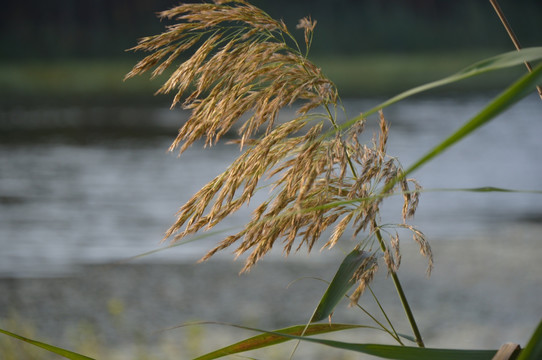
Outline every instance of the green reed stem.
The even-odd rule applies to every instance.
[[[392,330],[389,329],[371,314],[364,308],[361,305],[357,304],[355,305],[361,310],[375,322],[380,328],[382,330],[387,333],[399,343],[399,344],[404,346],[404,343],[403,343],[393,327],[394,326],[390,323]],[[376,297],[375,296],[375,300],[378,304],[379,303]],[[348,298],[349,299],[348,295],[344,295]],[[389,318],[388,321],[389,323]]]
[[[393,336],[400,344],[404,346],[404,343],[401,341],[399,336],[388,316],[380,302],[370,286],[368,286],[369,291],[370,291],[373,298],[377,304],[383,315],[390,326],[391,327],[391,331],[393,331],[394,336]]]
[[[392,279],[404,310],[408,320],[410,324],[417,343],[419,347],[425,347],[422,337],[409,304],[398,277],[396,273],[393,269],[389,269]],[[373,220],[373,226],[375,230],[375,234],[382,250],[386,252],[387,248],[381,234],[377,224],[375,220]]]
[[[400,282],[397,275],[393,269],[390,269],[390,273],[398,295],[401,302],[406,315],[413,331],[416,341],[419,347],[425,347],[422,337],[409,304]],[[373,221],[373,226],[375,230],[375,233],[380,245],[381,249],[385,252],[387,248],[385,243],[380,232],[378,225],[374,219]],[[340,131],[340,128],[331,114],[331,113],[327,105],[325,107],[329,115],[330,120],[332,124],[337,131]],[[346,155],[349,165],[354,176],[356,176],[356,172],[352,162],[347,152]]]

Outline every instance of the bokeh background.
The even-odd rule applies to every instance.
[[[195,262],[216,242],[244,224],[250,209],[243,210],[216,230],[185,245],[149,254],[165,246],[159,243],[179,206],[237,156],[239,150],[222,142],[207,150],[197,144],[180,157],[165,151],[188,115],[179,108],[169,110],[171,95],[152,96],[163,79],[150,80],[145,76],[123,82],[123,77],[144,54],[127,52],[140,37],[160,33],[169,22],[157,19],[156,13],[176,5],[179,1],[31,0],[4,3],[0,12],[0,270],[0,327],[101,359],[157,359],[190,358],[253,334],[218,326],[195,326],[163,332],[165,328],[195,320],[224,321],[270,329],[306,322],[325,288],[325,282],[303,279],[314,276],[328,281],[353,243],[346,237],[341,247],[330,252],[297,255],[285,260],[278,250],[246,276],[236,275],[243,265],[228,252],[202,265]],[[541,100],[534,93],[414,175],[425,188],[414,224],[425,232],[435,251],[435,269],[430,279],[425,278],[426,265],[407,235],[402,239],[404,258],[400,274],[428,346],[463,348],[496,348],[509,340],[524,344],[542,316],[541,241],[542,203],[538,193],[475,193],[439,190],[491,186],[522,190],[542,190]],[[298,19],[308,15],[318,21],[310,58],[337,84],[349,116],[353,116],[410,87],[447,76],[477,61],[514,48],[488,0],[365,0],[259,1],[251,2],[284,21],[294,34]],[[489,100],[526,71],[522,66],[481,76],[411,98],[384,111],[391,126],[389,149],[406,167],[477,113]],[[501,1],[501,5],[523,46],[541,46],[542,2],[537,0]],[[402,333],[410,332],[388,278],[382,273],[373,288]],[[0,359],[47,359],[45,352],[1,335]],[[300,348],[299,359],[360,359],[357,355],[325,350],[311,345]],[[336,321],[370,324],[370,320],[344,303],[335,312]],[[337,339],[362,342],[390,342],[386,337],[366,329]],[[288,346],[253,355],[257,358],[283,359],[292,349]],[[399,210],[392,201],[383,213],[384,221],[397,222]],[[363,305],[375,312],[379,311],[369,296],[362,299]],[[289,117],[295,107],[280,114]],[[369,119],[368,134],[376,121]]]
[[[377,1],[372,0],[302,1],[253,1],[274,17],[282,19],[293,30],[299,19],[310,14],[318,23],[311,54],[341,87],[343,95],[392,95],[402,88],[446,74],[485,56],[512,49],[510,41],[488,1],[399,0]],[[86,0],[80,1],[56,0],[44,2],[32,0],[23,2],[6,2],[0,15],[0,59],[2,63],[0,88],[3,107],[19,103],[43,102],[48,99],[109,104],[122,101],[136,103],[153,99],[147,95],[156,85],[134,81],[126,85],[118,81],[139,56],[125,51],[135,45],[138,38],[161,32],[167,21],[159,21],[154,14],[176,5],[177,1],[124,1]],[[524,47],[539,45],[541,2],[534,0],[503,1],[502,7]],[[478,83],[475,87],[487,89],[494,85]],[[402,74],[400,65],[409,70]]]
[[[313,52],[318,55],[343,54],[351,55],[377,51],[386,52],[402,52],[469,49],[494,49],[505,50],[510,48],[509,40],[487,1],[394,0],[382,1],[362,0],[312,1],[260,0],[251,2],[263,9],[275,18],[283,19],[289,26],[295,25],[300,18],[309,15],[318,20],[318,34],[314,41]],[[124,49],[133,45],[134,39],[161,31],[164,24],[157,21],[153,14],[177,5],[179,1],[161,0],[150,2],[141,0],[125,1],[86,0],[79,1],[54,0],[46,2],[31,0],[20,3],[16,2],[5,3],[1,17],[2,29],[1,41],[4,45],[0,53],[3,60],[81,58],[125,58]],[[502,8],[524,46],[535,46],[539,38],[539,18],[542,6],[538,0],[521,0],[512,2],[502,1]]]

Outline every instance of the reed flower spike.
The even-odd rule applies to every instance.
[[[380,190],[402,172],[397,160],[385,154],[388,126],[381,113],[380,133],[374,136],[371,146],[360,144],[359,137],[364,128],[364,120],[343,131],[338,127],[336,113],[342,109],[336,86],[307,58],[316,22],[309,18],[301,19],[297,27],[304,31],[305,46],[303,51],[284,23],[273,19],[263,11],[245,1],[217,1],[211,3],[183,4],[161,13],[160,17],[178,21],[162,34],[143,38],[132,50],[151,52],[132,69],[127,78],[152,70],[152,77],[162,74],[167,67],[175,68],[158,93],[176,93],[171,107],[181,104],[183,109],[190,111],[190,117],[180,130],[170,149],[182,152],[202,137],[210,147],[235,126],[240,134],[237,143],[242,151],[239,157],[223,172],[202,188],[179,210],[177,220],[166,233],[165,238],[178,241],[188,235],[211,228],[249,202],[263,180],[271,180],[269,197],[255,208],[251,218],[242,230],[227,237],[203,257],[204,261],[220,250],[236,245],[235,255],[249,253],[243,271],[248,270],[280,241],[286,255],[305,246],[310,251],[326,230],[331,229],[331,237],[321,247],[332,248],[351,225],[355,237],[363,230],[378,231],[379,207],[384,198],[396,190],[404,195],[403,220],[415,214],[420,187],[411,180],[402,180],[387,194],[380,194]],[[356,245],[373,253],[371,264],[355,275],[364,287],[377,269],[374,265],[380,249],[374,236],[369,236]],[[390,266],[399,267],[398,238],[390,237],[394,244],[387,256]],[[277,123],[280,110],[290,106],[298,106],[296,117]],[[429,256],[428,245],[424,243],[425,254]],[[180,64],[172,65],[180,58]]]

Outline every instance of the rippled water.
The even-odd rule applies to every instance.
[[[48,275],[68,271],[72,265],[122,259],[157,248],[163,233],[171,223],[179,206],[204,184],[224,169],[239,153],[235,146],[222,144],[203,150],[199,143],[180,156],[165,152],[185,114],[165,109],[73,109],[21,110],[13,109],[0,112],[0,247],[0,276]],[[542,103],[535,95],[526,99],[414,174],[425,189],[493,186],[513,189],[542,190],[542,140]],[[500,231],[511,224],[541,223],[542,215],[541,195],[525,193],[428,192],[422,195],[420,207],[414,222],[433,240],[469,238]],[[475,114],[490,98],[481,96],[461,99],[423,99],[406,101],[384,111],[391,128],[388,150],[406,167]],[[227,232],[147,257],[154,260],[196,259]],[[346,101],[346,109],[353,116],[378,104],[376,100]],[[246,210],[222,225],[221,229],[241,226],[249,215]],[[390,208],[384,215],[394,215],[396,211]]]

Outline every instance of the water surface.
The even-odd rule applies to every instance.
[[[236,147],[222,143],[203,151],[201,143],[196,144],[179,158],[167,150],[186,114],[165,109],[91,108],[55,108],[34,110],[14,109],[0,111],[0,248],[0,276],[45,276],[70,271],[74,265],[123,259],[157,248],[164,232],[173,221],[178,207],[203,185],[223,170],[240,153]],[[528,190],[542,190],[542,140],[542,102],[534,95],[521,102],[465,140],[413,174],[425,189],[495,187]],[[429,191],[424,193],[414,222],[434,241],[466,239],[500,233],[509,226],[538,224],[542,218],[542,196],[528,193],[480,193]],[[388,151],[406,167],[473,116],[490,98],[483,96],[466,98],[425,98],[407,101],[387,109],[385,113],[391,127]],[[195,260],[228,232],[148,257],[154,261]],[[353,116],[376,105],[379,100],[352,100],[345,103],[348,113]],[[250,214],[247,210],[220,225],[221,229],[241,226]],[[398,211],[391,207],[384,212],[385,220],[399,222]],[[375,128],[369,125],[369,134]]]

